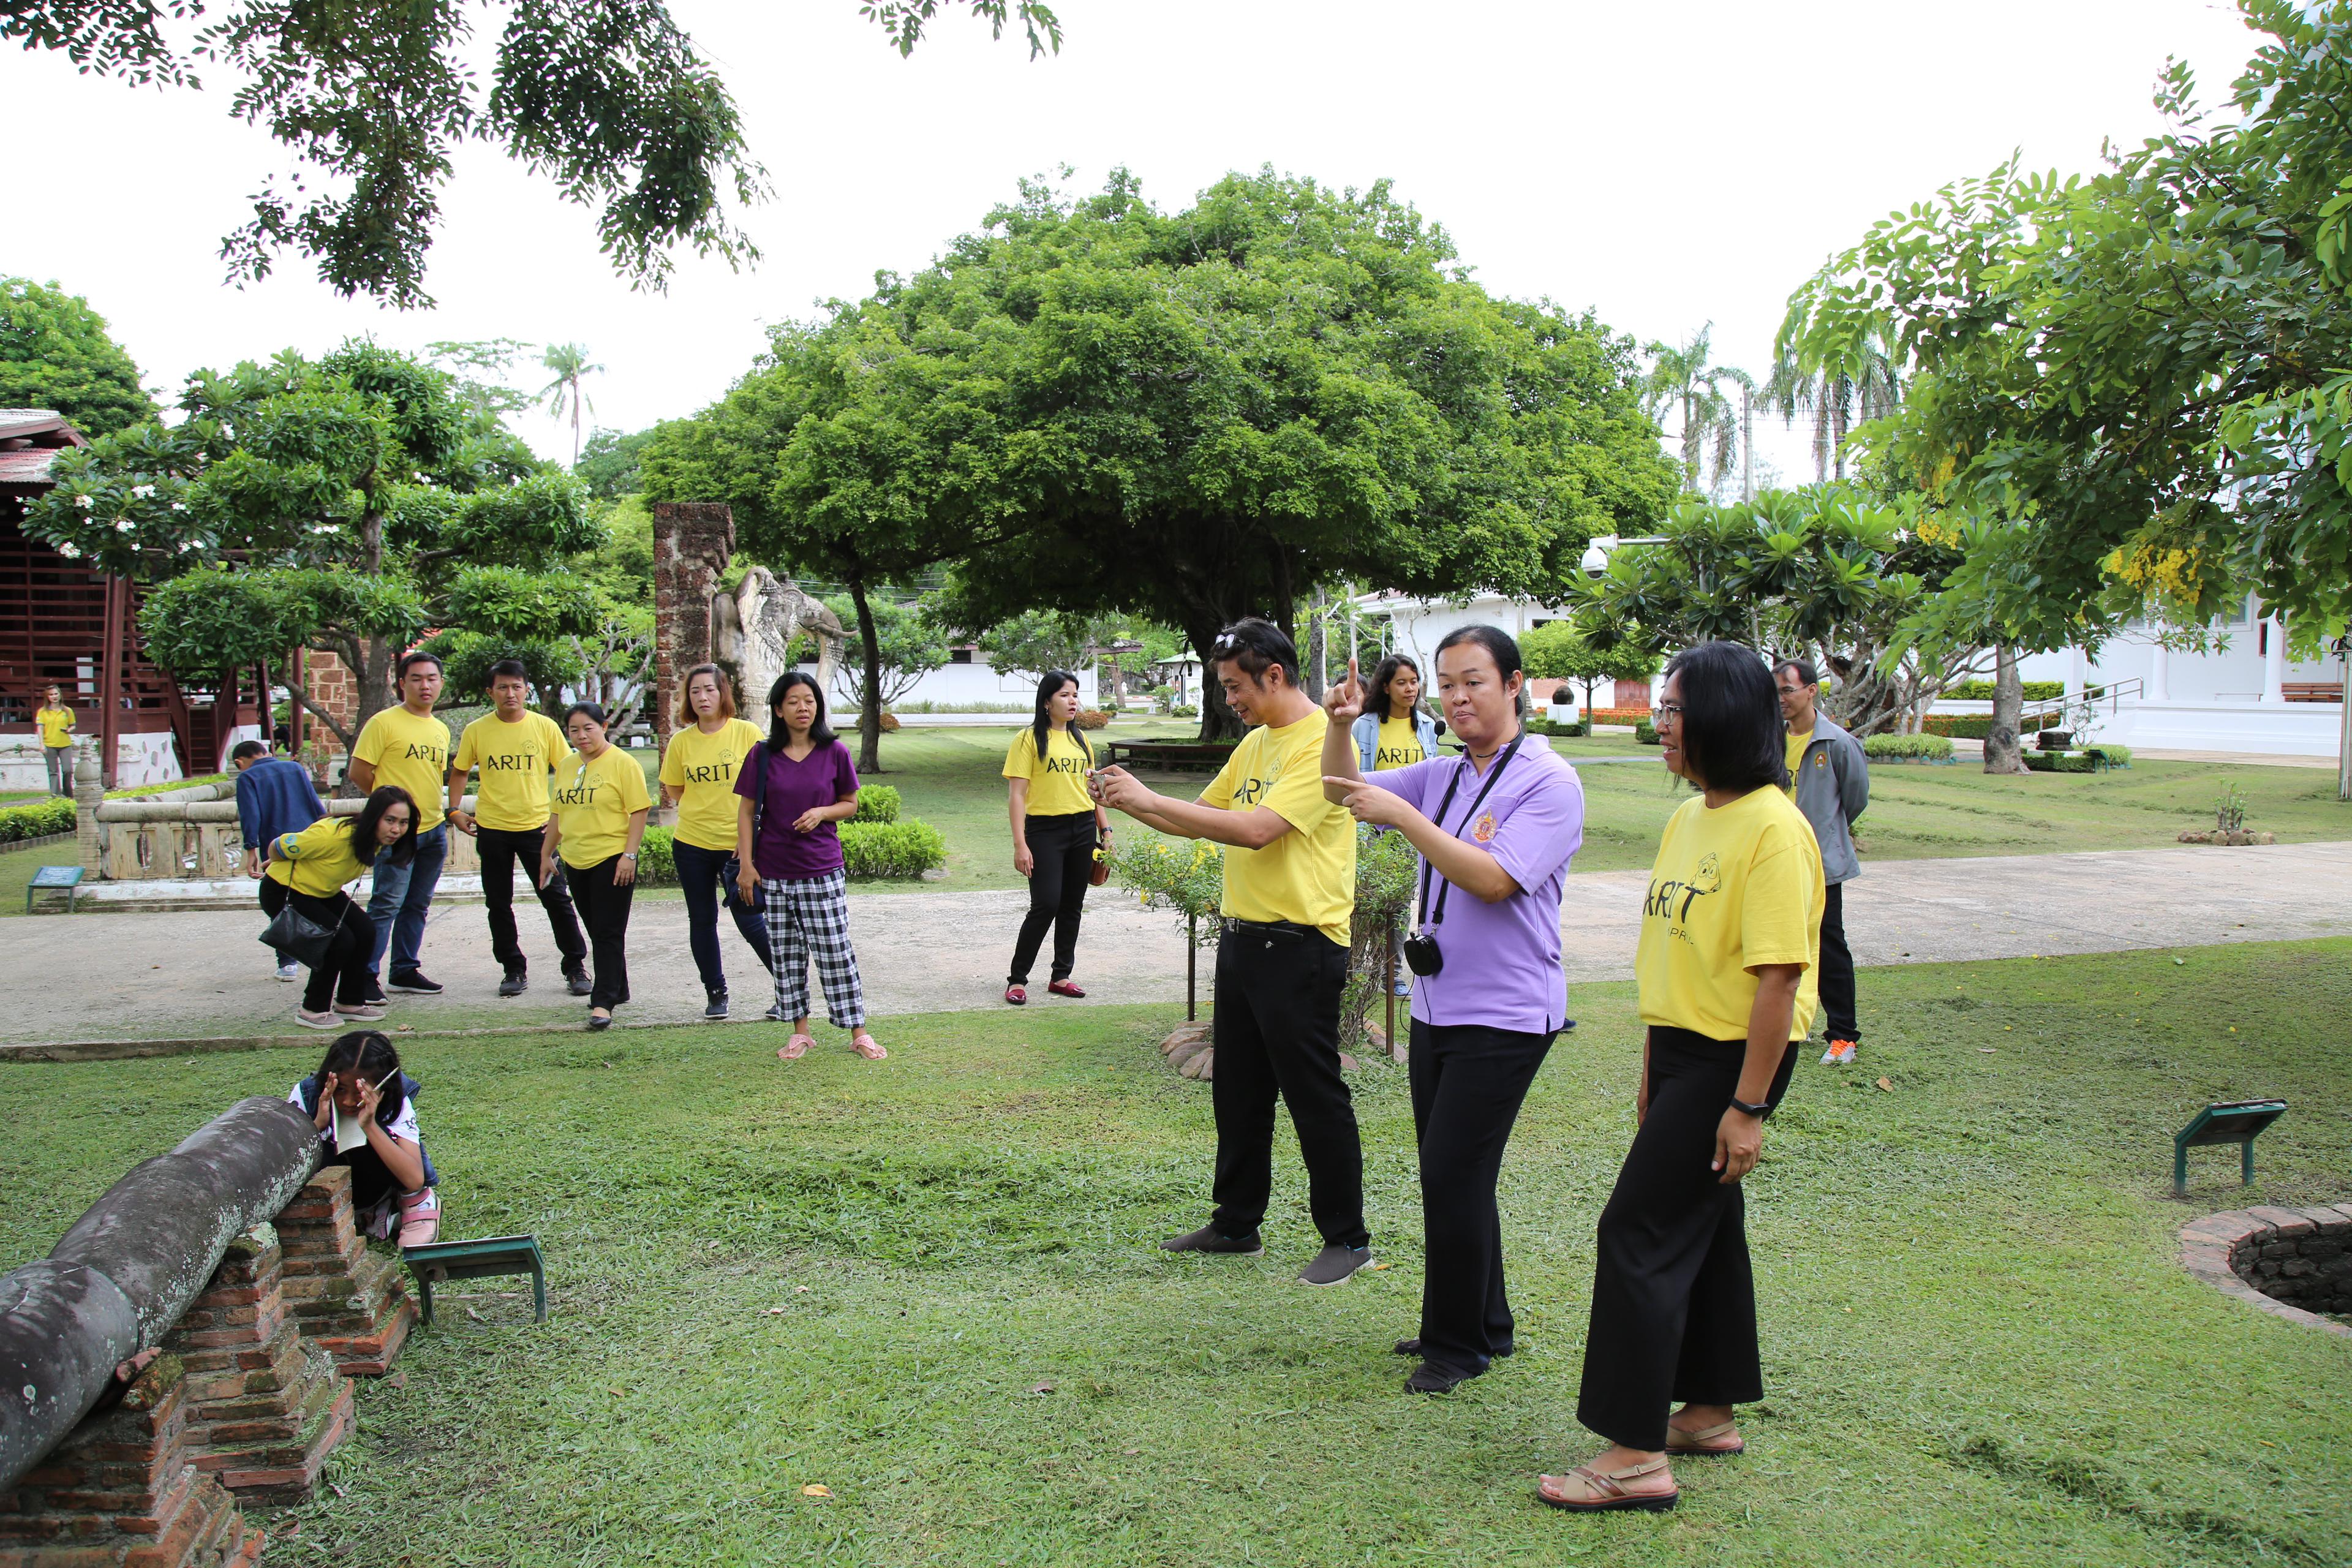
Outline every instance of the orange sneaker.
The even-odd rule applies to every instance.
[[[1822,1065],[1853,1065],[1856,1059],[1857,1043],[1851,1040],[1831,1039],[1822,1059]]]

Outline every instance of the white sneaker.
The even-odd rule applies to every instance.
[[[338,1003],[333,1005],[332,1011],[342,1019],[361,1021],[379,1021],[386,1016],[385,1008],[373,1004],[346,1005]]]
[[[298,1006],[296,1016],[299,1022],[306,1026],[320,1029],[335,1029],[342,1027],[345,1020],[342,1016],[331,1009],[316,1014]]]
[[[288,963],[280,965],[276,972],[276,977],[278,981],[289,983],[299,981],[302,974],[301,966],[295,963]]]

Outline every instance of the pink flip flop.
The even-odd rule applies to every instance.
[[[790,1061],[798,1059],[815,1045],[814,1037],[803,1034],[794,1034],[788,1040],[787,1044],[776,1052],[781,1060]]]

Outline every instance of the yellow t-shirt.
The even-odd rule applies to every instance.
[[[1315,926],[1338,944],[1348,945],[1354,894],[1356,838],[1354,821],[1345,808],[1329,802],[1322,793],[1321,753],[1328,718],[1319,710],[1281,729],[1259,727],[1248,732],[1199,801],[1206,805],[1247,813],[1262,805],[1271,808],[1293,828],[1262,849],[1225,847],[1222,911],[1227,917],[1265,921],[1286,921]]]
[[[525,831],[542,827],[551,815],[549,782],[553,765],[571,750],[560,728],[543,714],[530,710],[511,723],[491,712],[469,723],[461,734],[452,771],[479,769],[476,816],[480,826],[500,831]]]
[[[593,761],[572,751],[557,764],[552,801],[561,824],[560,857],[565,865],[579,868],[592,868],[625,849],[630,816],[651,805],[641,765],[627,749],[610,744]]]
[[[1790,780],[1786,792],[1790,799],[1794,801],[1797,775],[1803,754],[1812,737],[1811,731],[1802,734],[1788,733],[1785,742],[1785,765]]]
[[[664,754],[658,782],[680,792],[675,839],[703,849],[728,853],[737,847],[739,797],[735,793],[736,771],[765,735],[755,724],[739,718],[727,721],[718,731],[707,734],[695,725],[675,732]]]
[[[363,727],[352,750],[352,758],[375,767],[374,787],[394,784],[408,791],[417,810],[419,835],[431,832],[444,821],[450,742],[448,728],[437,716],[412,714],[404,705],[378,711]]]
[[[1794,963],[1804,966],[1790,1027],[1792,1041],[1806,1037],[1817,1009],[1819,929],[1825,900],[1822,864],[1811,826],[1782,791],[1765,786],[1712,811],[1702,797],[1690,798],[1668,819],[1653,869],[1635,958],[1640,1016],[1646,1024],[1685,1028],[1715,1040],[1745,1039],[1758,987],[1754,966]]]
[[[1426,760],[1426,752],[1420,741],[1413,720],[1389,718],[1379,724],[1374,758],[1374,772],[1386,771],[1403,767]]]
[[[271,841],[267,876],[298,892],[314,898],[329,898],[362,873],[365,866],[353,851],[352,833],[355,817],[322,816],[302,830],[279,836]]]
[[[36,711],[35,720],[40,730],[42,745],[50,748],[65,747],[72,743],[72,733],[77,721],[71,709],[43,706]]]
[[[1031,784],[1025,810],[1030,816],[1061,816],[1093,812],[1094,805],[1086,786],[1087,772],[1092,765],[1089,752],[1082,742],[1067,730],[1048,730],[1047,754],[1042,764],[1036,755],[1034,729],[1024,729],[1012,743],[1001,772],[1003,778],[1027,778]]]

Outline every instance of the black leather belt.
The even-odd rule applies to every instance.
[[[1248,934],[1275,935],[1290,939],[1318,932],[1319,929],[1289,921],[1260,921],[1223,916],[1220,922],[1222,931],[1227,934]]]

